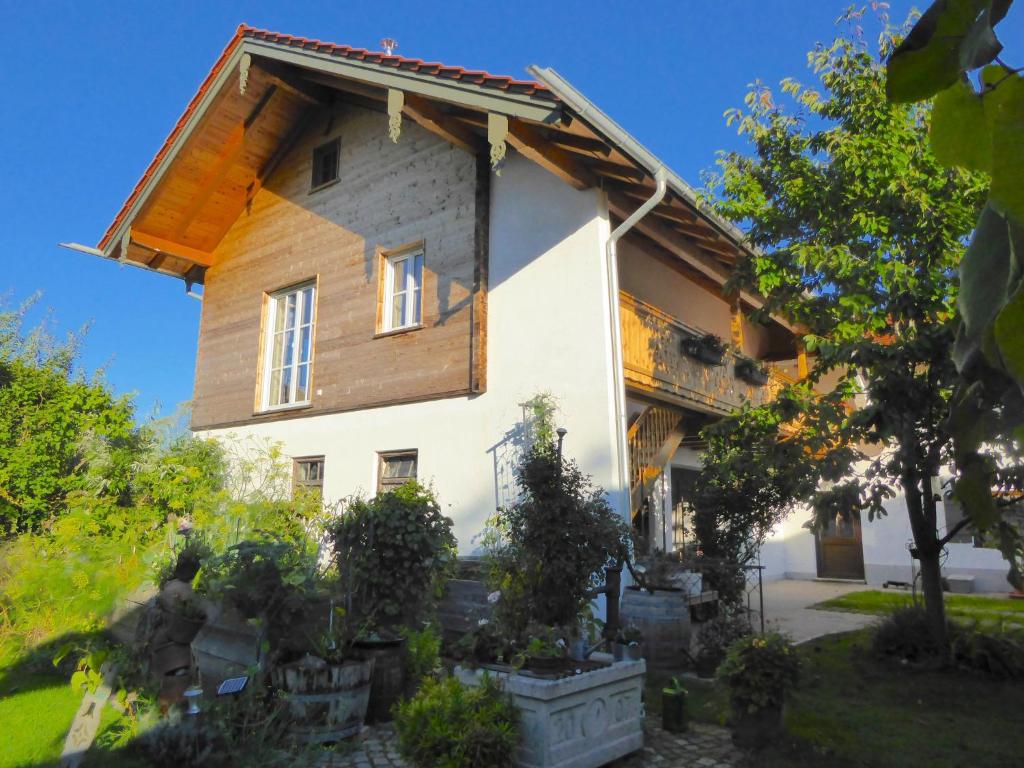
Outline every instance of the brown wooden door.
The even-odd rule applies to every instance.
[[[818,577],[825,578],[854,579],[860,580],[865,578],[861,524],[859,513],[853,513],[845,519],[839,516],[816,534],[817,565]]]

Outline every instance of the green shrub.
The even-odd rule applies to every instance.
[[[408,684],[411,690],[417,688],[423,679],[435,673],[441,666],[440,654],[442,639],[434,624],[428,622],[422,630],[417,631],[404,627],[401,633],[406,640],[405,657]]]
[[[440,594],[444,578],[454,567],[456,556],[456,542],[452,531],[453,521],[442,514],[439,504],[430,490],[411,482],[395,490],[381,493],[372,499],[353,499],[345,512],[331,527],[339,574],[351,592],[349,610],[359,613],[365,619],[385,626],[414,625],[427,613]]]
[[[584,608],[591,600],[591,590],[604,582],[604,566],[629,554],[630,533],[622,518],[611,508],[602,489],[572,461],[562,459],[552,443],[536,443],[523,459],[515,472],[522,495],[513,505],[500,509],[490,523],[482,541],[488,554],[490,587],[502,595],[495,609],[496,618],[511,637],[521,638],[530,622],[568,627],[576,624]]]
[[[787,639],[776,633],[769,633],[762,636],[751,635],[736,641],[729,647],[725,659],[717,670],[717,677],[728,686],[734,712],[756,712],[763,709],[781,707],[787,691],[798,681],[800,668],[799,657]]]
[[[959,664],[973,670],[985,673],[1001,679],[1024,677],[1024,643],[1019,636],[993,630],[983,631],[977,628],[969,628],[957,633],[952,642],[954,660]]]
[[[700,624],[698,638],[699,647],[695,659],[700,672],[708,677],[715,671],[726,657],[729,647],[742,638],[752,634],[748,618],[728,610],[724,610],[715,617]]]
[[[877,656],[890,657],[917,663],[941,658],[945,651],[942,643],[934,638],[924,607],[919,605],[909,605],[895,610],[876,625],[872,638],[872,647]],[[951,638],[960,630],[950,621],[947,628]]]
[[[402,755],[417,768],[505,768],[513,765],[519,738],[518,713],[511,699],[491,677],[484,676],[481,687],[468,687],[451,677],[440,680],[426,679],[418,694],[410,700],[399,703],[396,709],[395,725]]]

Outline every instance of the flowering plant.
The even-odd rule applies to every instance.
[[[793,647],[786,638],[776,633],[769,633],[762,636],[751,635],[738,640],[729,647],[725,659],[718,669],[717,677],[729,687],[732,705],[735,713],[752,712],[774,707],[781,707],[787,691],[799,680],[800,661]]]

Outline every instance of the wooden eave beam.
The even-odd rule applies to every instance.
[[[479,137],[461,123],[450,117],[429,101],[412,93],[405,93],[402,113],[427,130],[456,146],[474,155],[482,148],[483,143]]]
[[[328,94],[325,88],[297,75],[287,67],[282,66],[275,62],[258,56],[254,61],[255,66],[262,71],[268,80],[282,91],[310,104],[324,104],[328,99]]]
[[[592,158],[586,162],[586,166],[600,176],[631,182],[636,182],[641,181],[647,176],[646,172],[633,166],[620,165],[620,164]]]
[[[156,252],[165,254],[188,261],[195,265],[203,267],[210,267],[213,263],[213,259],[210,253],[141,231],[133,227],[130,230],[130,241],[143,247]]]
[[[699,245],[692,241],[680,243],[681,236],[663,225],[655,222],[649,217],[639,221],[634,228],[661,247],[673,254],[721,286],[727,282],[730,276],[728,271],[714,259],[700,252]],[[624,219],[633,212],[609,195],[609,208],[616,215]],[[760,297],[745,291],[740,293],[740,298],[751,306],[758,309],[764,307],[764,300]],[[774,318],[778,322],[791,330],[792,326],[780,318]]]
[[[507,141],[521,154],[571,185],[577,189],[585,189],[595,186],[595,176],[566,151],[546,140],[538,130],[518,120],[509,120],[508,125]]]
[[[189,228],[212,196],[220,187],[225,178],[234,166],[245,147],[245,138],[247,133],[257,121],[274,95],[278,90],[278,86],[271,84],[265,90],[242,123],[235,128],[230,135],[213,170],[202,183],[202,191],[193,198],[174,231],[175,237],[184,237]]]
[[[273,153],[258,171],[255,178],[247,190],[246,199],[247,205],[264,185],[287,155],[306,131],[317,111],[317,107],[312,105],[305,108],[286,135],[282,139]]]

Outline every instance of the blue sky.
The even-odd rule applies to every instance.
[[[376,50],[382,37],[396,38],[402,55],[520,76],[529,63],[552,66],[693,184],[713,162],[716,149],[741,147],[733,130],[724,126],[722,111],[738,104],[755,77],[773,85],[789,74],[806,80],[805,53],[817,41],[830,39],[847,0],[650,0],[629,3],[571,0],[515,3],[413,2],[402,0],[369,3],[250,0],[246,2],[61,2],[0,0],[4,42],[0,201],[6,240],[1,251],[0,293],[13,303],[41,290],[40,307],[51,308],[59,333],[90,324],[82,361],[86,369],[102,368],[118,392],[135,392],[142,414],[159,402],[165,413],[191,397],[200,303],[185,296],[182,282],[60,249],[57,241],[96,243],[239,23]],[[1011,62],[1024,63],[1024,10],[1017,6],[999,28]],[[893,19],[903,19],[912,3],[891,2]]]

